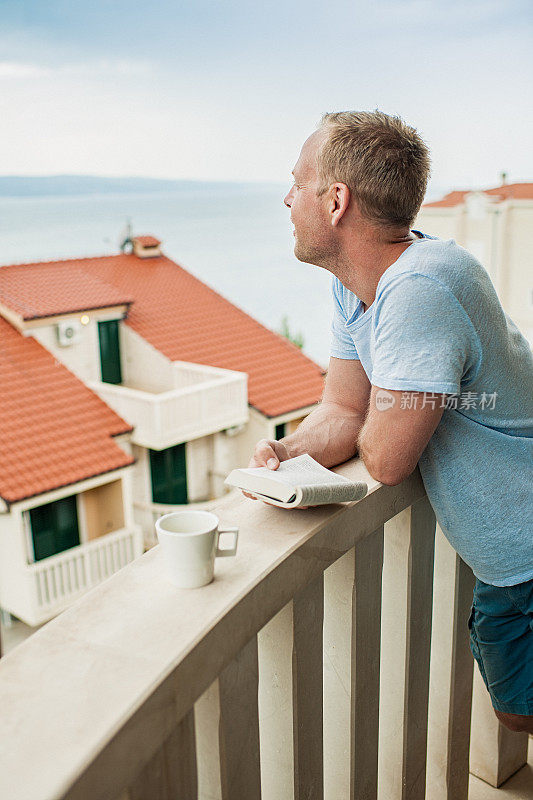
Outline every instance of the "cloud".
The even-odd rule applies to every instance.
[[[32,64],[5,61],[0,63],[0,78],[9,79],[21,79],[42,77],[46,77],[53,73],[51,69]]]
[[[65,64],[53,67],[28,63],[9,61],[0,61],[0,79],[28,79],[53,77],[78,77],[99,75],[103,77],[126,76],[138,76],[151,73],[154,67],[152,63],[144,60],[135,60],[119,59],[115,60],[105,59],[84,63],[75,63]]]
[[[425,135],[433,153],[436,184],[486,185],[504,166],[512,176],[528,177],[533,171],[531,103],[527,102],[531,41],[530,0],[336,0],[334,12],[320,0],[287,0],[258,5],[240,0],[163,0],[152,5],[148,28],[145,7],[127,4],[127,0],[96,0],[83,6],[63,0],[0,0],[11,7],[12,24],[4,21],[0,33],[0,109],[8,123],[0,127],[0,149],[11,173],[75,172],[215,179],[284,179],[304,140],[324,111],[345,108],[374,109],[400,114]]]
[[[84,71],[89,71],[93,74],[98,71],[103,74],[116,75],[133,76],[144,75],[150,73],[154,70],[154,66],[151,62],[144,60],[132,60],[122,59],[114,60],[102,59],[84,67]]]

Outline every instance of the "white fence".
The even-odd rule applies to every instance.
[[[31,584],[34,601],[33,613],[36,625],[64,608],[74,599],[113,574],[143,553],[142,535],[139,530],[122,529],[87,543],[73,547],[61,553],[26,566],[26,578]]]

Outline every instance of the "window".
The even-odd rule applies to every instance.
[[[119,320],[108,320],[110,321],[98,322],[98,329],[100,350],[101,378],[103,382],[114,384],[120,384],[122,381],[120,355],[119,330]]]
[[[184,504],[188,503],[187,490],[186,459],[185,442],[158,452],[150,449],[150,459],[152,486],[153,503],[174,504]]]
[[[35,562],[56,554],[80,544],[76,499],[74,495],[33,509],[29,511]]]
[[[275,426],[275,440],[279,440],[285,437],[285,423],[281,423]]]

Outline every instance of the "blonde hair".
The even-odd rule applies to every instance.
[[[364,216],[375,224],[390,227],[410,227],[422,204],[430,171],[429,149],[414,128],[407,125],[400,117],[388,115],[377,110],[373,112],[337,112],[324,114],[319,127],[326,131],[327,135],[318,152],[319,195],[324,194],[332,183],[341,182],[346,184]]]

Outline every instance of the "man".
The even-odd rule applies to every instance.
[[[533,358],[527,342],[504,312],[486,271],[472,255],[452,241],[441,241],[410,229],[425,195],[429,166],[429,151],[415,130],[398,118],[379,113],[341,112],[325,115],[318,130],[306,140],[294,170],[294,183],[284,201],[291,211],[297,259],[331,271],[334,309],[331,356],[322,402],[291,435],[279,441],[260,440],[249,464],[277,469],[279,462],[306,452],[328,468],[359,454],[373,477],[387,485],[399,484],[419,465],[426,490],[443,532],[477,577],[470,626],[471,646],[498,717],[509,729],[533,733],[533,515],[531,491],[533,480]]]

